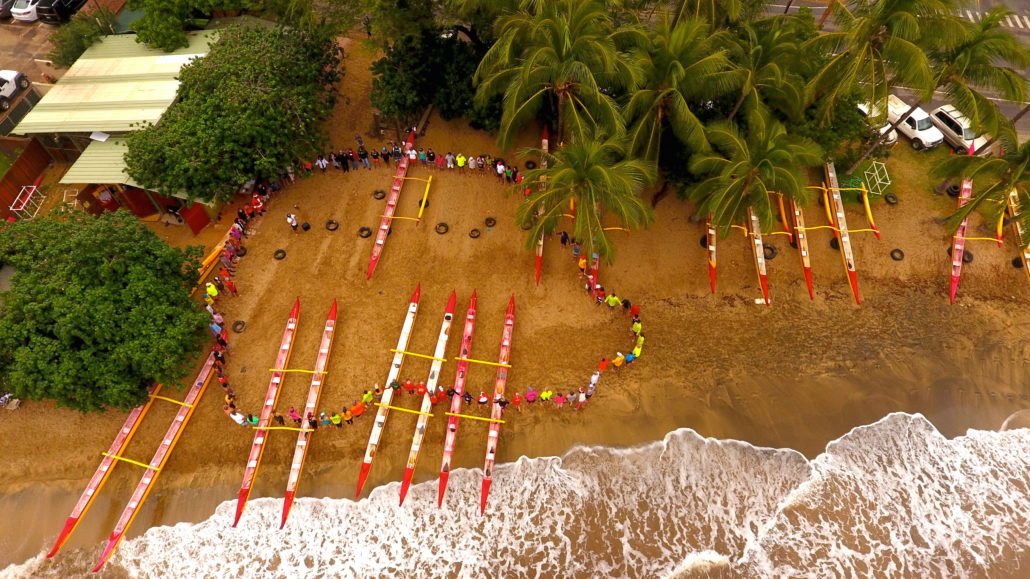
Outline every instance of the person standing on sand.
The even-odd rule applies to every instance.
[[[329,417],[325,411],[322,411],[319,416],[320,420],[320,425],[328,427],[331,423],[331,421]]]
[[[475,157],[470,155],[467,159],[467,163],[468,169],[470,173],[475,171],[476,167],[476,162],[477,162]]]
[[[565,405],[566,398],[560,391],[553,399],[555,404],[557,408],[561,408]]]
[[[638,334],[636,342],[636,347],[642,348],[643,345],[645,340],[645,336],[641,333],[642,334]],[[639,356],[639,352],[637,355]]]
[[[578,268],[580,272],[580,276],[586,275],[585,273],[587,262],[585,256],[579,258],[577,264],[578,262]]]
[[[637,344],[639,345],[635,346],[632,352],[634,358],[638,358],[641,356],[642,350],[642,344]]]
[[[583,388],[580,388],[578,395],[576,399],[575,408],[577,410],[581,410],[585,405],[588,399],[588,397]]]
[[[416,385],[414,393],[418,396],[421,397],[425,395],[427,391],[426,385],[421,381]]]
[[[277,410],[273,409],[273,418],[275,422],[278,426],[285,426],[285,419]]]
[[[413,167],[418,158],[418,151],[413,147],[407,150],[407,154],[409,162],[409,167]]]
[[[522,402],[522,398],[518,392],[515,392],[512,399],[511,403],[521,414],[522,410],[521,404]]]
[[[230,279],[226,279],[224,282],[227,290],[231,293],[233,297],[238,297],[239,295],[237,288],[234,282]]]
[[[258,417],[252,414],[248,414],[247,417],[247,424],[251,426],[252,427],[258,426],[258,425],[260,421]]]
[[[570,237],[566,230],[560,231],[560,243],[563,250],[566,249],[570,242]]]
[[[601,372],[599,371],[595,371],[591,376],[589,384],[591,385],[589,386],[595,387],[598,383],[601,376]]]
[[[635,319],[631,326],[631,333],[639,336],[642,332],[642,324],[639,319]]]
[[[445,155],[437,155],[435,164],[437,170],[441,170],[445,169],[446,164],[446,160]]]
[[[349,425],[353,425],[353,415],[348,409],[344,409],[343,412],[342,419]],[[340,415],[335,415],[338,416]]]
[[[222,329],[221,326],[216,323],[212,322],[213,323],[209,324],[209,329],[212,331],[213,335],[217,337],[220,333]]]
[[[459,152],[455,158],[456,165],[460,172],[464,173],[467,162],[467,158],[463,154]]]
[[[313,412],[309,412],[307,415],[308,428],[312,431],[317,431],[318,427],[318,421],[315,417]]]
[[[348,410],[351,414],[353,418],[358,418],[364,413],[366,408],[364,402],[355,401],[352,405]]]
[[[505,173],[505,167],[502,161],[498,159],[496,167],[496,175],[499,181],[503,182],[504,177]]]
[[[463,394],[462,398],[464,402],[466,405],[470,405],[473,401],[473,396],[467,391]]]
[[[426,153],[426,161],[425,165],[432,170],[436,168],[436,155],[432,148],[429,148]]]
[[[541,392],[540,396],[540,400],[545,402],[549,400],[553,397],[554,393],[554,392],[548,389],[546,389]]]
[[[625,358],[625,362],[627,366],[632,363],[635,359],[636,355],[631,352],[631,353],[626,355]]]
[[[328,167],[328,163],[322,155],[318,155],[315,164],[321,171],[324,175]]]
[[[368,151],[363,147],[359,147],[358,154],[361,163],[367,170],[371,170],[372,168],[371,164],[370,164]]]
[[[454,169],[456,160],[455,156],[449,151],[445,154],[446,169]]]
[[[390,152],[387,146],[384,145],[381,149],[381,157],[384,163],[385,167],[389,168],[390,164]]]
[[[338,413],[334,412],[330,417],[330,422],[338,429],[342,427],[342,416]]]
[[[418,157],[419,163],[422,167],[426,167],[428,160],[427,154],[424,148],[418,148]]]
[[[365,390],[361,397],[361,401],[366,404],[371,404],[374,399],[373,393],[369,390]],[[378,384],[376,387],[378,388]]]
[[[598,370],[596,374],[600,375],[598,374],[607,370],[609,363],[608,359],[604,356],[598,364]]]
[[[535,403],[538,397],[538,393],[534,388],[530,386],[527,390],[526,394],[525,399],[529,404]]]
[[[407,379],[403,384],[403,389],[411,395],[414,394],[415,387],[411,380]]]
[[[612,291],[605,300],[605,302],[611,310],[621,305],[621,299]]]
[[[229,413],[229,417],[235,422],[241,426],[246,427],[248,426],[247,417],[241,413],[235,410],[233,410]]]
[[[286,216],[286,220],[289,225],[294,233],[299,233],[298,227],[298,223],[296,215],[292,213],[288,213]]]
[[[485,395],[485,392],[481,391],[477,401],[480,405],[486,404],[489,402],[489,398]]]

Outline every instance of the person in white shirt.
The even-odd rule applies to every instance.
[[[286,217],[287,222],[295,233],[299,233],[298,226],[298,222],[295,214],[289,213]]]

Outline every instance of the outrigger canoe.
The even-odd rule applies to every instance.
[[[432,409],[432,401],[431,397],[436,395],[436,391],[449,337],[450,328],[452,324],[456,302],[456,294],[452,291],[448,301],[438,337],[428,378],[426,384],[427,389],[423,396],[419,415],[400,490],[399,504],[403,505],[407,492],[413,476],[424,438],[428,422]]]
[[[292,351],[299,320],[300,302],[298,297],[291,309],[276,357],[275,364],[260,413],[258,423],[248,457],[238,498],[233,527],[237,526],[245,508],[261,461],[268,433],[265,429],[272,421],[272,413],[277,403],[281,390],[282,384]]]
[[[367,279],[371,279],[381,257],[387,238],[389,234],[399,198],[407,173],[409,162],[408,151],[414,147],[415,132],[411,131],[402,151],[401,159],[399,160],[391,188],[388,194],[387,201],[376,236],[367,270]]]
[[[484,468],[484,475],[481,492],[481,515],[485,512],[494,470],[499,439],[503,407],[497,402],[504,397],[510,367],[509,363],[515,316],[515,302],[514,295],[512,295],[507,308],[502,335],[492,406]]]
[[[451,462],[456,440],[459,417],[454,415],[461,413],[462,405],[462,399],[468,374],[469,364],[467,360],[470,356],[475,325],[477,298],[475,290],[471,296],[466,316],[455,380],[453,387],[455,392],[451,400],[450,411],[452,415],[448,416],[439,481],[438,502],[438,507],[442,505],[451,468]]]
[[[326,321],[315,364],[305,406],[301,415],[305,417],[316,412],[327,369],[333,343],[337,318],[337,301],[334,299]],[[280,528],[285,526],[298,488],[310,442],[310,431],[303,427],[298,435],[287,485],[284,502]]]

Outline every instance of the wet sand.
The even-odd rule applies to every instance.
[[[642,358],[630,367],[605,374],[596,396],[582,412],[538,404],[506,415],[498,460],[560,454],[575,444],[630,445],[656,440],[677,427],[688,426],[707,436],[745,440],[757,445],[794,448],[811,457],[856,425],[868,424],[893,411],[922,412],[947,436],[972,428],[997,429],[1011,413],[1030,407],[1026,380],[1029,285],[1009,263],[1014,247],[975,246],[976,260],[965,268],[957,306],[947,304],[947,233],[933,218],[950,212],[953,200],[924,190],[900,191],[901,205],[876,207],[883,240],[857,234],[854,245],[864,305],[854,305],[837,253],[828,248],[829,231],[812,232],[816,299],[809,301],[796,256],[781,238],[771,238],[781,254],[769,264],[773,306],[754,305],[760,294],[746,239],[738,235],[720,241],[718,294],[709,294],[701,226],[690,221],[692,207],[671,197],[661,202],[653,228],[617,238],[617,262],[600,273],[607,287],[641,304],[647,340]],[[389,188],[392,169],[321,175],[299,181],[274,201],[248,244],[237,281],[242,296],[220,301],[228,320],[245,319],[247,330],[232,337],[228,372],[243,411],[258,411],[290,304],[300,296],[303,308],[291,368],[312,366],[322,325],[333,298],[340,300],[340,321],[323,397],[325,409],[349,403],[371,384],[384,381],[410,293],[421,281],[422,303],[409,350],[431,352],[448,293],[457,289],[459,307],[446,356],[457,355],[465,306],[474,288],[480,302],[472,357],[495,360],[507,297],[516,294],[517,314],[509,389],[559,385],[565,392],[586,384],[599,358],[632,347],[628,319],[588,302],[570,255],[553,240],[546,245],[542,285],[533,284],[533,255],[512,218],[519,198],[489,175],[435,174],[424,223],[397,223],[373,281],[364,280],[372,241],[355,235],[360,226],[376,227],[384,202],[373,200],[372,190]],[[123,411],[89,416],[32,402],[16,412],[0,414],[0,450],[8,475],[0,479],[0,513],[11,523],[0,534],[0,566],[26,559],[49,546],[124,417]],[[206,519],[218,504],[235,496],[251,436],[222,415],[219,388],[210,388],[129,536],[154,525]],[[300,489],[302,496],[351,497],[372,419],[368,413],[349,428],[316,434]],[[121,464],[68,546],[92,553],[113,526],[141,472]],[[339,106],[329,126],[336,147],[353,147],[353,135],[369,126],[367,54],[355,44],[343,85],[351,102]],[[400,479],[416,416],[394,412],[369,481],[374,485]],[[420,143],[440,153],[496,151],[490,136],[435,117]],[[286,431],[270,438],[253,496],[282,496],[296,436]],[[169,404],[155,405],[125,455],[146,462],[176,410]],[[485,449],[486,423],[464,421],[459,437],[456,466],[481,466]],[[444,427],[439,417],[430,424],[415,480],[433,479],[438,472]],[[278,407],[302,406],[309,381],[305,375],[290,374]],[[414,215],[423,185],[415,180],[404,187],[398,215]],[[475,366],[468,387],[473,394],[492,388],[494,369]],[[295,236],[282,216],[293,207],[313,230]],[[430,361],[408,358],[401,376],[424,379]],[[849,208],[853,228],[863,221],[859,207]],[[397,404],[414,409],[418,401],[402,393]],[[454,365],[446,364],[440,383],[453,381]],[[889,251],[904,248],[906,261],[892,262]],[[431,227],[444,220],[451,232],[440,236]],[[898,150],[892,164],[912,158],[913,152]],[[425,179],[431,172],[416,166],[408,176]],[[330,217],[342,225],[333,233],[322,226]],[[282,262],[270,258],[277,247],[289,252]],[[826,223],[814,205],[807,220]],[[468,238],[473,226],[484,231],[479,239]],[[486,229],[485,217],[496,217],[497,226]],[[532,129],[519,142],[533,145]],[[469,413],[485,414],[475,403]]]

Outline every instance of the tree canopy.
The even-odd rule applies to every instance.
[[[195,19],[205,19],[213,9],[232,10],[242,10],[258,3],[251,0],[129,0],[128,4],[131,9],[142,11],[143,16],[131,24],[137,33],[137,41],[145,44],[150,47],[170,52],[187,45],[186,29],[195,23]]]
[[[83,53],[88,48],[103,36],[114,32],[115,17],[113,13],[105,7],[94,6],[77,13],[68,23],[55,29],[50,38],[52,48],[48,56],[55,66],[63,68],[72,65]]]
[[[0,294],[0,389],[31,400],[54,399],[61,405],[85,411],[98,410],[108,406],[126,408],[142,403],[152,383],[173,384],[188,372],[187,361],[199,351],[205,339],[206,314],[189,295],[197,280],[201,248],[180,249],[169,246],[128,212],[120,211],[95,217],[81,212],[69,212],[0,226],[0,260],[15,267],[10,289]]]
[[[332,109],[340,76],[341,50],[334,39],[306,29],[279,27],[270,29],[234,27],[222,30],[206,56],[182,67],[177,98],[158,123],[129,134],[126,158],[129,175],[144,187],[164,192],[183,192],[191,199],[228,199],[248,179],[277,176],[296,159],[309,158],[324,140],[321,125]]]

